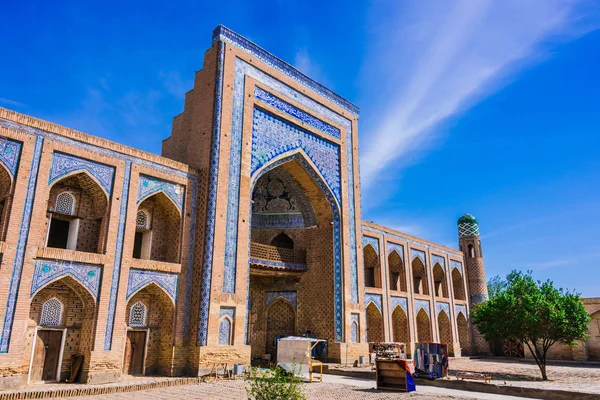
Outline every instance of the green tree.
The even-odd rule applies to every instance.
[[[479,331],[489,340],[499,339],[520,341],[528,347],[542,373],[542,380],[547,380],[546,365],[546,357],[548,349],[555,343],[559,343],[574,346],[576,341],[587,339],[588,322],[592,319],[584,307],[579,294],[555,288],[551,281],[542,282],[534,280],[531,275],[531,271],[527,273],[512,271],[507,277],[505,285],[487,301],[477,306],[472,315],[473,322]]]
[[[506,288],[506,281],[503,279],[498,275],[496,275],[488,280],[487,284],[489,297],[494,297],[498,294],[502,292],[502,290]]]

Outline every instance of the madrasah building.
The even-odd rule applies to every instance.
[[[369,353],[369,341],[400,341],[413,350],[415,342],[446,342],[451,356],[489,352],[489,345],[470,324],[470,308],[488,297],[477,219],[467,214],[458,221],[459,251],[362,220],[358,151],[358,107],[231,30],[219,25],[214,31],[212,46],[205,54],[203,68],[196,73],[194,86],[186,95],[182,113],[174,117],[171,135],[162,142],[162,157],[5,109],[0,108],[0,303],[2,327],[0,341],[0,389],[38,381],[53,381],[68,378],[73,362],[81,364],[78,381],[93,383],[114,382],[124,374],[176,376],[200,374],[219,360],[250,365],[251,358],[274,354],[275,336],[306,334],[328,340],[321,358],[331,362],[352,362]]]

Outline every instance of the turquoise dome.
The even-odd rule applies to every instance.
[[[458,224],[466,224],[464,223],[478,224],[478,220],[472,215],[467,213],[458,219]]]

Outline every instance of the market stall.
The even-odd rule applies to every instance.
[[[413,358],[415,370],[414,375],[416,377],[421,377],[431,379],[443,378],[443,366],[448,364],[448,349],[447,344],[437,343],[417,343],[415,346],[415,350]]]
[[[376,381],[378,389],[386,389],[413,392],[416,388],[410,371],[410,367],[406,359],[406,347],[405,343],[397,342],[373,342],[369,344],[372,351],[372,358],[376,373]]]
[[[313,373],[319,373],[319,381],[322,381],[322,370],[323,366],[322,362],[313,357],[313,353],[319,344],[325,341],[321,339],[293,336],[289,336],[279,339],[277,347],[277,365],[288,371],[293,372],[297,375],[312,382],[313,380]]]

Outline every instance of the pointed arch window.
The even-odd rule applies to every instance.
[[[43,303],[41,312],[40,321],[39,325],[44,326],[60,326],[62,321],[62,316],[64,307],[62,303],[56,298],[52,298]]]
[[[129,327],[147,327],[147,308],[145,304],[139,301],[132,305],[130,309],[129,320]]]

